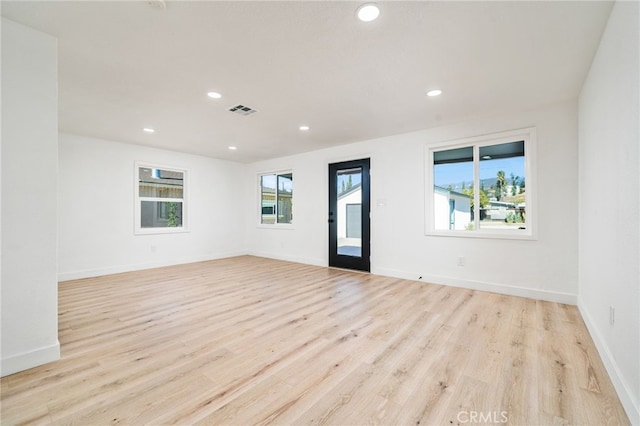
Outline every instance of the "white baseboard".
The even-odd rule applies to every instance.
[[[600,334],[591,317],[576,294],[521,287],[434,275],[423,275],[421,281],[436,284],[482,291],[573,305],[577,306],[593,339],[625,410],[632,424],[640,426],[640,408],[634,399],[605,341]],[[275,259],[317,266],[326,267],[327,263],[326,259],[318,259],[262,252],[248,251],[250,252],[233,252],[178,260],[119,266],[61,273],[58,276],[60,281],[86,278],[104,275],[203,261],[246,255]],[[58,343],[53,346],[18,355],[2,360],[1,372],[3,376],[37,366],[60,358],[60,348]],[[405,271],[383,268],[373,268],[373,274],[416,281],[419,275]]]
[[[99,268],[75,271],[63,272],[58,273],[58,282],[88,278],[127,272],[184,264],[199,262],[246,255],[247,251],[239,251],[233,252],[213,254],[180,259],[176,259],[138,264],[121,265]]]
[[[2,377],[58,360],[60,359],[60,343],[56,340],[55,344],[45,347],[39,348],[35,350],[15,355],[2,359],[0,369],[0,377]]]
[[[250,251],[246,254],[253,256],[286,261],[304,264],[318,266],[323,267],[327,267],[327,263],[326,259],[319,259],[309,258],[287,255],[282,255],[271,253]]]
[[[311,258],[266,252],[248,251],[222,253],[203,256],[139,264],[123,265],[92,269],[58,273],[58,281],[66,281],[155,268],[183,264],[247,255],[299,263],[323,267],[327,267],[327,259]],[[555,292],[523,287],[516,287],[505,285],[433,275],[423,275],[421,281],[450,286],[492,292],[502,294],[568,304],[577,305],[577,295],[569,293]],[[416,280],[417,274],[398,270],[383,268],[373,268],[371,273],[379,275],[412,280]]]
[[[430,283],[462,288],[484,291],[508,295],[573,305],[577,305],[577,295],[572,293],[554,292],[538,289],[522,287],[515,287],[506,285],[476,281],[433,275],[422,275],[422,281]],[[287,255],[280,255],[271,253],[255,252],[249,251],[249,255],[325,267],[327,267],[327,263],[326,259],[321,259],[305,258]],[[382,268],[372,268],[372,274],[404,279],[411,280],[416,280],[417,274],[404,271]]]
[[[640,407],[636,397],[635,399],[631,391],[619,369],[614,357],[609,348],[609,347],[596,326],[589,312],[584,305],[581,298],[578,298],[578,308],[589,332],[594,342],[620,400],[632,425],[640,426]]]
[[[518,287],[501,284],[492,283],[434,275],[426,275],[422,274],[422,279],[418,281],[424,282],[455,287],[489,292],[513,296],[528,298],[572,305],[577,305],[577,294],[558,292],[552,292],[544,290],[524,287]],[[382,268],[375,268],[372,273],[380,275],[417,281],[419,274],[411,273],[404,271]]]

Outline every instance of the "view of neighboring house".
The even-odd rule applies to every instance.
[[[481,211],[482,215],[481,218],[483,222],[490,221],[498,221],[505,222],[509,220],[509,215],[519,213],[522,217],[524,214],[525,204],[523,203],[518,204],[506,201],[497,201],[493,199],[489,201],[489,207],[484,207]]]
[[[434,221],[436,230],[469,230],[473,225],[472,203],[473,196],[435,185],[434,190]],[[485,203],[481,203],[480,214],[480,227],[486,229],[512,228],[516,227],[524,229],[526,217],[524,198],[523,193],[522,196],[504,197],[499,202],[494,196]]]
[[[276,187],[272,188],[264,185],[261,192],[261,223],[265,224],[286,223],[291,223],[292,217],[292,191],[283,189],[281,189],[276,192]]]
[[[184,186],[184,176],[182,172],[143,167],[140,167],[138,179],[141,215],[141,222],[140,226],[143,228],[174,227],[182,225],[182,202]]]
[[[337,230],[338,246],[338,253],[341,254],[359,256],[361,248],[362,193],[362,188],[361,183],[358,183],[338,194],[337,208],[338,220]]]
[[[446,229],[457,230],[465,230],[472,223],[471,208],[472,197],[461,193],[437,186],[434,186],[434,201],[435,229],[442,230]]]

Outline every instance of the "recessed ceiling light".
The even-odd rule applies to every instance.
[[[228,149],[231,150],[237,150],[237,147],[235,146],[229,146]]]
[[[369,22],[374,20],[378,18],[380,11],[379,7],[374,3],[366,3],[359,6],[356,11],[356,14],[359,19],[364,22]]]
[[[219,99],[223,96],[220,93],[211,91],[213,92],[207,92],[207,96],[214,99]]]
[[[303,131],[307,131],[311,128],[309,126],[305,125],[301,125],[299,128],[299,130]]]
[[[143,128],[143,131],[146,133],[154,133],[155,131],[155,129],[151,128]]]
[[[442,90],[438,89],[434,89],[427,92],[427,96],[432,97],[438,96],[442,94]]]

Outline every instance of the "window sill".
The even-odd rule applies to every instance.
[[[499,232],[493,231],[437,231],[433,230],[426,232],[426,236],[444,237],[465,238],[496,239],[511,240],[526,240],[533,241],[537,240],[537,236],[534,235],[525,231],[519,233],[512,231]]]
[[[190,232],[188,228],[180,227],[175,227],[173,228],[146,228],[136,229],[134,232],[135,235],[147,235],[168,234],[188,233]]]

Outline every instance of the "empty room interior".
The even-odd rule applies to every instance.
[[[1,35],[1,424],[202,424],[461,425],[640,424],[640,3],[636,1],[176,1],[1,1]]]

